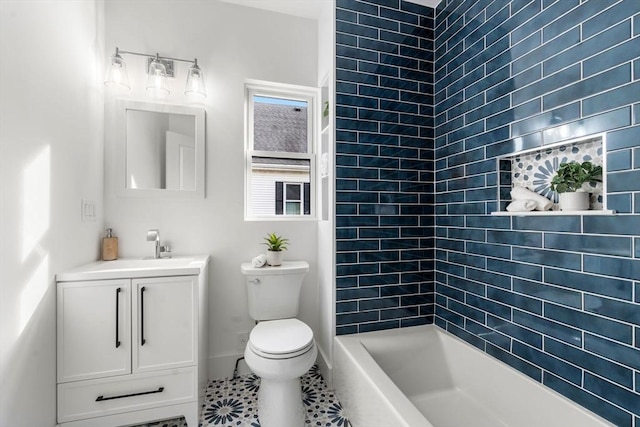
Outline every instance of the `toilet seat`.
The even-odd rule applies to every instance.
[[[257,324],[250,333],[249,344],[251,349],[255,354],[265,358],[274,359],[286,359],[299,356],[309,351],[314,345],[313,332],[309,326],[297,319],[282,319],[278,320],[264,321]]]

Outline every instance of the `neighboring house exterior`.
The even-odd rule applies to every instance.
[[[310,215],[310,160],[278,159],[253,156],[251,170],[252,214],[256,216],[281,215]],[[254,102],[254,150],[270,152],[308,153],[308,116],[306,107],[258,102]]]

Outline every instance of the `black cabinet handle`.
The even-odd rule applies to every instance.
[[[141,338],[141,346],[143,346],[144,345],[146,341],[144,337],[144,293],[146,289],[146,287],[142,286],[140,292],[140,316]]]
[[[118,399],[132,397],[151,394],[160,393],[164,391],[164,387],[160,387],[156,390],[136,393],[130,394],[113,396],[109,397],[105,397],[102,395],[98,396],[95,401],[97,402]]]
[[[115,347],[119,349],[120,343],[121,345],[119,338],[119,293],[121,292],[121,288],[119,286],[116,290],[116,307],[115,328]]]

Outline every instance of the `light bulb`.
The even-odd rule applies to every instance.
[[[185,88],[185,95],[190,96],[194,96],[202,98],[206,98],[206,93],[205,89],[203,72],[200,68],[197,63],[197,59],[195,59],[193,65],[189,68],[188,73],[187,80]]]
[[[147,85],[146,87],[147,91],[157,96],[167,96],[170,92],[167,86],[166,75],[166,69],[164,65],[159,61],[159,57],[157,56],[151,63],[149,67],[148,74]]]
[[[118,48],[116,48],[116,53],[110,57],[108,66],[107,66],[105,86],[119,88],[129,91],[130,88],[126,65],[123,59],[119,54]]]

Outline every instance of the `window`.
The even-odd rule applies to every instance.
[[[276,197],[275,204],[275,211],[276,215],[310,215],[310,183],[285,183],[281,181],[276,181],[275,184]]]
[[[286,85],[263,83],[247,83],[246,88],[246,159],[245,176],[246,184],[245,217],[249,219],[281,218],[314,218],[314,193],[315,161],[314,152],[316,125],[316,109],[317,89]]]

